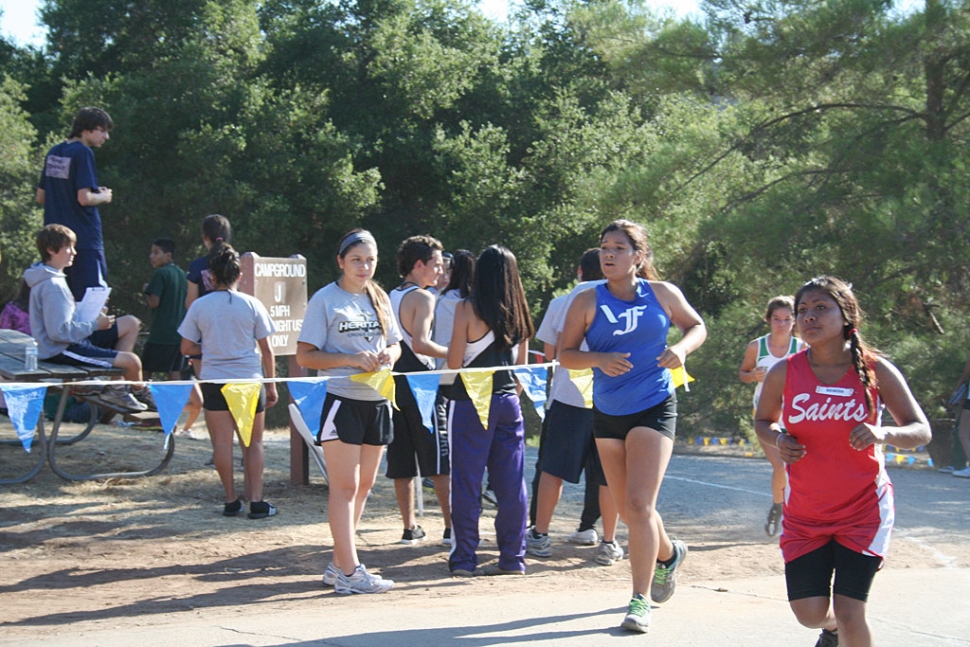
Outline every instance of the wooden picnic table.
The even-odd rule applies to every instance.
[[[121,376],[123,371],[117,368],[111,368],[71,366],[39,361],[37,370],[27,371],[24,367],[25,348],[32,338],[18,331],[0,328],[0,377],[7,381],[46,383],[49,388],[60,388],[61,394],[49,437],[45,439],[43,411],[39,419],[32,450],[37,450],[38,458],[26,473],[10,478],[0,478],[0,485],[23,483],[34,477],[40,470],[46,460],[59,477],[72,481],[103,479],[122,476],[127,477],[149,476],[158,473],[168,465],[174,453],[175,437],[170,435],[160,463],[145,471],[80,474],[68,473],[56,461],[56,450],[58,446],[76,443],[91,433],[99,418],[98,408],[110,408],[98,399],[78,394],[75,390],[78,382],[89,382],[100,378]],[[73,395],[76,399],[89,402],[92,406],[91,416],[84,430],[74,436],[62,439],[58,437],[68,399]],[[21,445],[19,440],[0,442],[0,445]]]

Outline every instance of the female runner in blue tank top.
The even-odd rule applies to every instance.
[[[622,628],[646,633],[650,623],[650,606],[645,597],[648,586],[653,602],[665,602],[675,591],[675,571],[688,553],[685,543],[668,538],[656,506],[660,486],[672,453],[676,416],[676,399],[669,369],[683,367],[685,358],[705,341],[707,333],[704,323],[676,286],[657,280],[652,255],[644,229],[635,223],[620,219],[607,226],[600,237],[600,260],[606,283],[579,294],[570,307],[561,339],[560,363],[568,369],[593,369],[594,435],[611,494],[629,531],[629,548],[634,592]],[[679,342],[667,347],[667,338],[671,322],[683,333]],[[589,351],[579,350],[585,337]]]

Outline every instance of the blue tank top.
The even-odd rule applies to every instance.
[[[596,286],[596,312],[585,336],[590,352],[631,352],[629,359],[633,367],[629,373],[615,377],[608,376],[598,368],[594,368],[593,402],[597,410],[610,415],[626,415],[643,411],[665,400],[673,391],[670,371],[657,365],[657,359],[666,348],[670,321],[646,279],[639,279],[635,298],[629,302],[618,299],[609,291],[606,284]]]

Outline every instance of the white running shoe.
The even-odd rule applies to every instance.
[[[599,541],[599,537],[595,528],[591,528],[581,531],[578,530],[571,535],[568,540],[572,543],[582,545],[596,545]]]
[[[960,478],[970,478],[970,466],[961,470],[957,470],[952,472],[952,476]]]
[[[605,566],[610,566],[624,557],[624,552],[621,546],[615,540],[611,542],[601,542],[600,547],[594,559],[596,563]]]
[[[392,580],[385,580],[379,576],[368,573],[362,565],[358,565],[352,575],[346,576],[343,572],[339,572],[335,584],[335,589],[336,593],[344,595],[351,594],[370,594],[385,593],[393,587],[394,583]]]
[[[651,608],[649,604],[642,595],[638,594],[631,599],[628,612],[621,624],[621,628],[631,631],[642,633],[646,633],[649,629],[651,618]]]
[[[526,550],[528,554],[538,557],[547,557],[551,556],[551,540],[548,534],[540,535],[535,531],[534,526],[526,530]]]
[[[331,561],[326,568],[322,578],[323,585],[330,587],[335,586],[339,574],[339,570],[335,566],[333,562]]]

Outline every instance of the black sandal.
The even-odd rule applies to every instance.
[[[243,502],[241,498],[237,498],[234,502],[227,503],[224,504],[224,508],[223,515],[229,517],[233,517],[238,515],[242,510],[243,506]]]
[[[261,519],[277,515],[277,509],[273,504],[263,501],[255,501],[250,503],[250,511],[248,515],[248,519]]]

